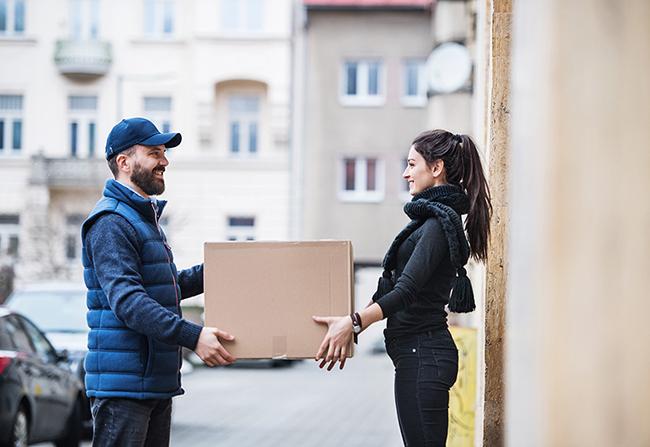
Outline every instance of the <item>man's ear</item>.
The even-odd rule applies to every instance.
[[[116,155],[116,164],[119,170],[119,171],[123,172],[130,173],[131,169],[131,165],[129,160],[130,158],[129,156],[123,153],[119,153],[121,154]]]

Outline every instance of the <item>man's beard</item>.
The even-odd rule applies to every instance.
[[[140,188],[148,195],[158,195],[163,193],[165,188],[164,179],[155,178],[153,171],[148,171],[142,168],[140,164],[136,163],[130,178],[131,181]],[[157,167],[156,170],[160,169],[164,170],[164,167]]]

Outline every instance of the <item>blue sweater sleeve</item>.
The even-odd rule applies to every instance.
[[[204,276],[203,278],[204,267],[203,263],[190,268],[179,271],[178,282],[181,289],[181,299],[189,298],[203,293],[204,289]]]
[[[406,264],[393,289],[388,293],[376,301],[382,310],[384,317],[388,317],[410,306],[416,299],[417,294],[420,290],[431,278],[445,256],[449,256],[448,244],[444,233],[440,224],[436,219],[430,218],[422,225],[422,232],[409,259]]]
[[[162,306],[148,295],[144,287],[141,273],[141,261],[136,231],[124,218],[115,214],[107,214],[98,218],[86,235],[86,246],[100,285],[106,296],[113,312],[130,329],[169,344],[177,344],[193,350],[196,346],[202,327],[186,320]]]

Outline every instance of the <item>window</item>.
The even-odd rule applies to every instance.
[[[381,61],[375,60],[358,60],[354,61],[346,61],[343,66],[343,81],[341,101],[344,105],[351,105],[374,106],[380,105],[384,103],[383,82],[383,67]]]
[[[82,40],[87,39],[97,39],[99,28],[99,0],[72,0],[70,5],[71,11],[71,34],[74,39]]]
[[[221,27],[224,32],[258,32],[263,30],[264,4],[264,0],[221,0]]]
[[[0,95],[0,155],[13,154],[19,154],[22,148],[22,119],[23,97],[20,95]]]
[[[4,255],[8,256],[12,258],[17,258],[19,246],[19,236],[20,228],[19,226],[20,220],[18,215],[4,214],[0,214],[0,258]]]
[[[68,214],[66,217],[65,254],[68,261],[77,261],[81,259],[81,254],[82,246],[80,232],[81,234],[81,226],[85,218],[83,214]]]
[[[255,217],[240,217],[234,216],[232,217],[228,217],[226,240],[231,241],[251,241],[255,240]]]
[[[49,342],[34,325],[22,317],[21,322],[32,342],[32,344],[38,357],[45,363],[56,363],[57,357],[53,348]]]
[[[143,106],[144,114],[148,119],[154,123],[160,132],[165,133],[170,132],[171,126],[172,97],[164,96],[148,96],[143,98]]]
[[[8,325],[8,318],[0,318],[0,351],[11,351],[15,349],[14,345],[10,336],[7,325]],[[3,369],[0,365],[0,371]]]
[[[9,315],[5,320],[7,332],[9,333],[9,337],[13,340],[13,343],[17,351],[29,354],[33,354],[35,351],[28,336],[18,318],[16,315]]]
[[[231,154],[240,156],[244,155],[253,155],[258,152],[259,140],[259,130],[260,100],[258,95],[233,95],[229,97],[228,105],[229,127],[229,150]]]
[[[148,37],[169,37],[173,35],[174,29],[174,4],[173,0],[144,0],[144,15],[145,21],[144,25],[145,33]]]
[[[70,155],[73,157],[82,157],[93,158],[96,152],[97,138],[96,134],[97,104],[98,101],[96,96],[68,96],[69,122],[69,135]]]
[[[344,201],[379,201],[383,199],[384,180],[383,169],[383,162],[376,158],[354,157],[346,157],[341,160],[339,198]]]
[[[0,0],[0,35],[19,35],[24,33],[25,29],[25,0]]]
[[[426,88],[425,65],[425,61],[418,59],[410,59],[403,62],[403,77],[402,100],[402,104],[409,106],[422,106],[426,105]]]

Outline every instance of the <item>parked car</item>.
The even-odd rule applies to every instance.
[[[0,445],[26,446],[30,443],[43,442],[54,442],[57,447],[79,446],[81,429],[82,386],[77,376],[71,371],[65,351],[57,352],[43,333],[27,318],[0,305]]]
[[[9,308],[22,314],[34,322],[45,334],[58,351],[66,350],[71,370],[76,374],[83,387],[85,375],[84,361],[87,350],[87,335],[89,330],[86,321],[86,289],[80,284],[69,282],[49,282],[30,285],[17,290],[9,296],[5,304]],[[92,435],[92,420],[89,403],[85,393],[85,386],[82,395],[82,407],[81,411],[82,427],[82,437],[89,439]]]

